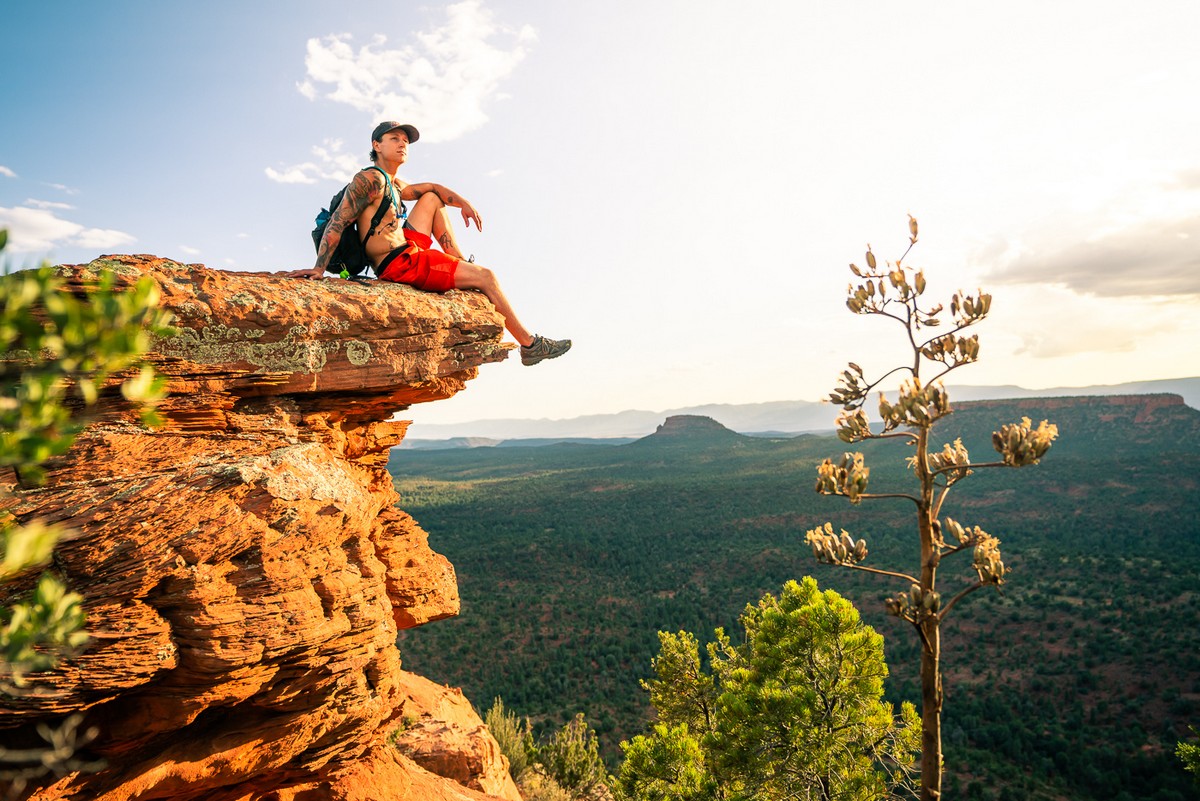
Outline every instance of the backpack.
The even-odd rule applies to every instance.
[[[395,188],[386,172],[378,167],[373,166],[363,169],[374,169],[383,174],[390,190],[385,195],[371,221],[371,227],[365,238],[359,235],[357,224],[353,222],[344,229],[338,245],[332,254],[326,268],[327,272],[338,274],[344,278],[360,275],[364,270],[372,266],[365,250],[365,243],[375,232],[385,213],[394,203],[398,205],[401,219],[407,216],[405,204],[396,197]],[[331,198],[328,208],[322,208],[315,220],[315,227],[311,233],[315,247],[319,254],[321,242],[334,212],[341,203],[349,183]]]

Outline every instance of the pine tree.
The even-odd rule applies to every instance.
[[[886,673],[881,636],[862,623],[856,608],[835,592],[820,592],[814,579],[808,578],[785,584],[778,598],[769,594],[742,614],[745,642],[736,646],[719,628],[707,651],[712,673],[702,669],[698,641],[690,633],[660,633],[661,653],[652,663],[657,678],[644,682],[660,721],[649,732],[621,745],[624,755],[618,778],[619,794],[630,801],[681,801],[801,798],[825,801],[869,801],[888,797],[897,787],[906,785],[919,731],[915,708],[905,705],[898,720],[891,705],[881,700]]]

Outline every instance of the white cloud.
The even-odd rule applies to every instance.
[[[977,254],[982,263],[994,265],[985,274],[985,281],[1009,284],[1056,285],[1086,296],[1117,298],[1130,297],[1166,297],[1183,298],[1200,296],[1200,257],[1193,242],[1200,238],[1200,167],[1191,166],[1159,171],[1109,189],[1105,198],[1098,187],[1088,198],[1092,205],[1066,212],[1053,213],[1022,231],[996,239]]]
[[[178,245],[178,249],[185,255],[190,256],[194,256],[199,255],[201,251],[197,248],[186,245]]]
[[[269,167],[264,170],[268,178],[275,182],[287,184],[309,184],[314,183],[316,179],[310,176],[308,172],[316,170],[316,166],[310,162],[285,168],[281,172]]]
[[[136,241],[135,237],[124,232],[111,229],[86,228],[82,230],[72,238],[69,244],[79,247],[101,249],[109,249],[130,244]]]
[[[343,142],[339,139],[324,140],[322,145],[314,146],[312,150],[315,160],[277,169],[269,167],[264,170],[268,178],[279,183],[290,184],[311,184],[320,179],[330,179],[345,183],[360,167],[361,154],[357,156],[342,150]]]
[[[385,119],[412,120],[421,131],[422,142],[450,141],[482,126],[488,119],[483,107],[489,102],[510,98],[497,89],[525,57],[527,45],[537,38],[531,26],[515,29],[497,24],[491,12],[478,0],[467,0],[445,8],[446,20],[429,31],[415,33],[410,44],[388,49],[386,36],[378,35],[356,50],[351,44],[351,35],[338,34],[307,40],[306,78],[296,86],[300,93],[311,100],[326,99],[345,104],[371,115],[372,123]],[[345,183],[359,168],[364,153],[347,153],[341,140],[327,140],[312,149],[314,159],[288,166],[267,167],[264,172],[271,181],[287,184],[311,184],[327,178]]]
[[[75,208],[73,205],[61,202],[38,200],[39,199],[27,198],[24,205],[29,207],[42,209],[69,210]]]
[[[477,0],[469,0],[446,7],[446,21],[425,32],[415,34],[411,43],[398,48],[387,48],[387,38],[379,35],[355,51],[349,35],[333,35],[307,41],[307,79],[297,87],[309,99],[323,97],[371,114],[374,119],[399,119],[416,123],[425,142],[450,141],[482,126],[488,119],[483,107],[499,97],[498,88],[524,58],[527,45],[537,38],[531,26],[515,29],[497,24],[492,13]]]
[[[52,212],[42,210],[17,207],[15,208],[0,208],[0,227],[9,228],[9,248],[16,252],[44,252],[76,235],[83,228],[81,225],[57,218]]]
[[[10,178],[16,178],[17,176],[15,172],[11,169],[3,165],[0,165],[0,175]]]
[[[1200,237],[1200,215],[1178,219],[1145,221],[1083,241],[1052,249],[1024,252],[987,277],[991,280],[1008,283],[1059,284],[1080,293],[1105,297],[1199,295],[1200,291],[1200,257],[1192,240]]]
[[[1192,304],[1183,298],[1109,297],[1082,295],[1062,286],[1024,284],[996,287],[990,316],[979,331],[984,348],[980,364],[985,377],[981,383],[1015,383],[1028,387],[1066,386],[1093,383],[1116,383],[1153,376],[1192,375],[1200,357],[1200,327]]]
[[[1016,300],[1016,308],[1005,308],[996,318],[1007,336],[1014,337],[1018,343],[1011,352],[1017,357],[1027,356],[1042,359],[1051,359],[1087,353],[1120,353],[1132,351],[1143,337],[1153,338],[1170,330],[1164,314],[1153,316],[1144,314],[1149,304],[1123,301],[1119,304],[1101,299],[1081,297],[1067,289],[1027,287],[1022,291],[1005,293],[1005,300]]]
[[[60,183],[45,183],[44,185],[62,192],[68,195],[75,195],[79,193],[79,190]]]
[[[77,223],[59,218],[51,210],[25,207],[0,208],[0,228],[7,228],[9,232],[8,246],[13,252],[44,253],[56,247],[71,246],[99,249],[106,249],[126,245],[136,241],[134,237],[126,233],[110,229],[88,228]]]

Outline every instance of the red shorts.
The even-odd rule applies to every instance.
[[[444,292],[455,287],[454,277],[460,259],[432,249],[432,239],[428,235],[406,228],[404,232],[407,241],[405,245],[388,253],[381,262],[377,272],[379,279],[408,284],[424,291]]]

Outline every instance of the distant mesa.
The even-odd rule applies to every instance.
[[[659,425],[654,433],[646,437],[642,441],[653,440],[660,443],[666,440],[687,441],[740,440],[745,438],[710,417],[698,415],[674,415],[668,417]]]
[[[464,437],[455,437],[438,443],[439,447],[446,448],[464,448],[495,447],[501,444],[503,440],[487,437],[476,437],[466,436]],[[420,448],[419,444],[413,447]]]

